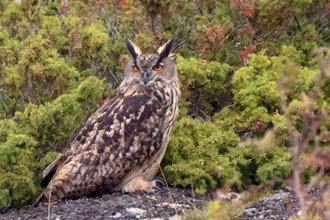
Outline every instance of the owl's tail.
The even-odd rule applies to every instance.
[[[48,204],[49,200],[49,191],[51,187],[49,185],[53,177],[57,171],[57,170],[63,162],[64,158],[62,154],[59,154],[56,160],[53,162],[47,167],[45,169],[42,174],[43,178],[41,182],[41,186],[44,187],[46,187],[41,194],[40,194],[32,205],[34,207],[38,205],[43,205]]]

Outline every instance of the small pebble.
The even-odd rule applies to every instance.
[[[131,215],[142,215],[142,216],[146,214],[147,211],[139,208],[131,207],[130,208],[126,208],[127,213]]]

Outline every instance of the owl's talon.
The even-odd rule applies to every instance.
[[[122,194],[126,194],[128,192],[125,187],[122,187],[122,191],[121,189]]]
[[[161,188],[157,186],[152,186],[152,189],[155,190],[161,190]]]
[[[163,178],[159,177],[157,177],[153,179],[155,180],[151,181],[155,183],[155,184],[160,183],[162,188],[163,187],[165,186],[165,182]]]

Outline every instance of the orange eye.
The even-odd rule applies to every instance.
[[[162,70],[163,66],[161,65],[156,65],[152,68],[157,71],[158,71]]]
[[[139,67],[135,65],[134,67],[133,65],[133,69],[135,72],[139,71]]]

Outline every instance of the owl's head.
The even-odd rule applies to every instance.
[[[132,58],[128,62],[125,69],[124,76],[124,82],[127,87],[128,83],[134,89],[142,89],[147,86],[153,84],[158,81],[167,82],[167,83],[178,82],[176,69],[174,61],[174,54],[171,53],[174,40],[172,39],[166,43],[157,50],[158,54],[142,54],[140,48],[133,43],[127,39],[126,44],[127,48],[130,53]]]

